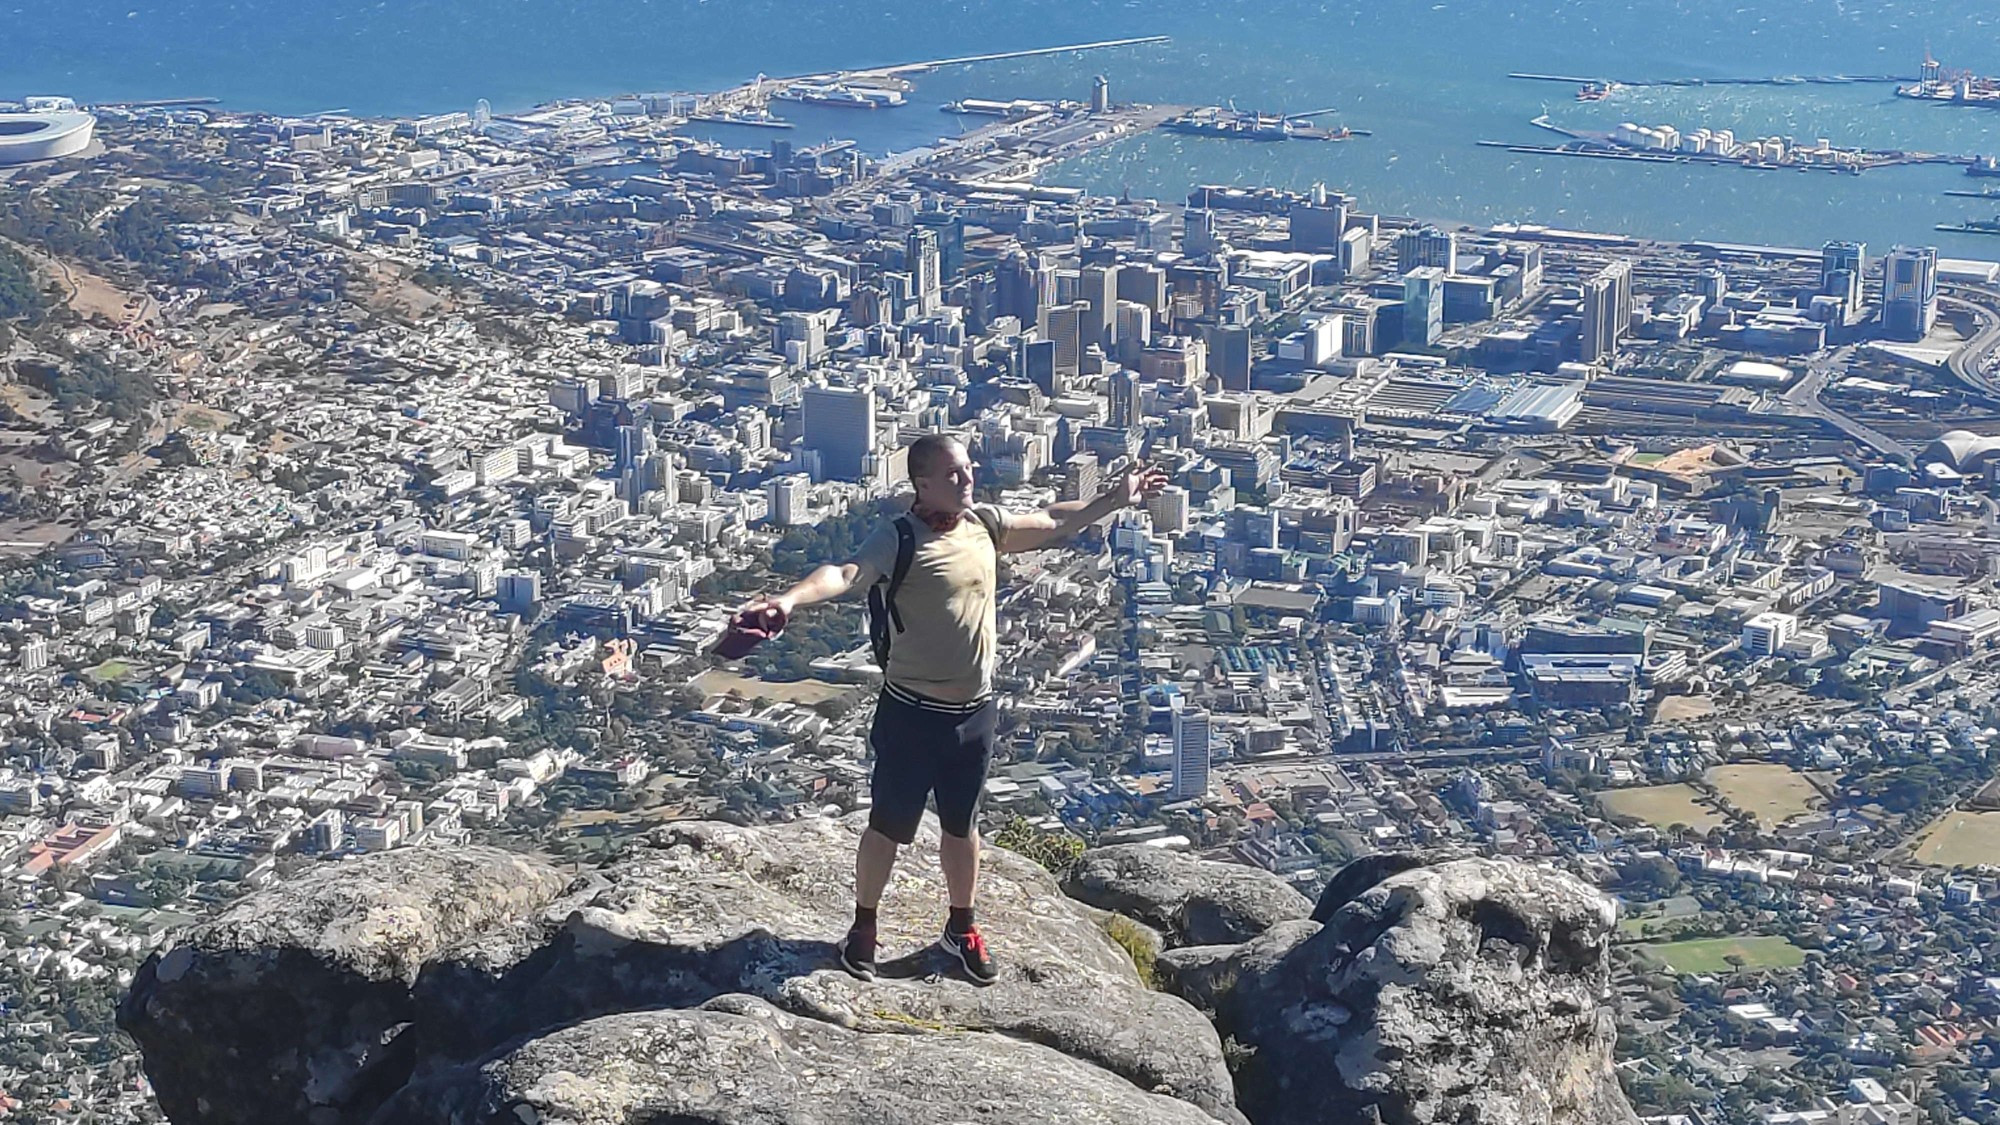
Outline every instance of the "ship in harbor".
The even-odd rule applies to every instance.
[[[771,95],[773,99],[805,104],[846,108],[876,109],[897,107],[906,103],[906,96],[899,90],[842,83],[813,83],[799,82],[783,87]]]
[[[1966,175],[1977,178],[1991,178],[2000,177],[2000,159],[1993,156],[1982,156],[1977,158],[1970,164],[1966,166]]]
[[[2000,79],[1972,74],[1968,71],[1946,70],[1927,50],[1917,84],[1897,86],[1895,93],[1900,97],[1951,104],[2000,108]]]
[[[1946,190],[1942,194],[1949,197],[1991,199],[2000,199],[2000,188],[1986,188],[1979,190]]]
[[[1934,229],[1941,232],[1992,235],[2000,236],[2000,216],[1992,220],[1983,220],[1973,219],[1957,224],[1937,224]]]
[[[1597,102],[1605,100],[1623,88],[1619,83],[1611,81],[1595,81],[1583,84],[1576,93],[1576,100],[1580,102]]]
[[[1159,126],[1167,131],[1189,135],[1261,141],[1306,140],[1345,140],[1358,136],[1367,136],[1367,132],[1344,128],[1326,129],[1312,124],[1310,118],[1329,111],[1289,115],[1239,111],[1233,108],[1203,107],[1170,118]]]
[[[1005,120],[1019,120],[1052,112],[1064,106],[1057,103],[1020,99],[1005,102],[992,100],[968,98],[947,102],[939,108],[944,112],[962,115],[995,117]]]

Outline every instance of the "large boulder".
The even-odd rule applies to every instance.
[[[935,1125],[940,1122],[1002,1121],[1024,1125],[1212,1125],[1212,1118],[1185,1102],[1154,1094],[1047,1047],[992,1034],[867,1034],[786,1013],[752,997],[721,996],[694,1010],[657,1010],[600,1017],[525,1041],[491,1058],[406,1088],[378,1114],[373,1125],[654,1125]]]
[[[1513,861],[1469,859],[1397,871],[1364,890],[1352,887],[1324,924],[1288,923],[1243,946],[1181,950],[1167,956],[1165,970],[1177,989],[1217,1011],[1219,1026],[1254,1053],[1238,1074],[1240,1103],[1258,1125],[1301,1125],[1370,1120],[1371,1113],[1388,1125],[1628,1125],[1636,1122],[1611,1065],[1616,1028],[1602,1002],[1608,991],[1608,944],[1616,919],[1611,902],[1574,876]]]
[[[1176,1097],[1213,1120],[1241,1125],[1218,1035],[1194,1007],[1143,985],[1128,954],[1039,866],[999,849],[988,849],[981,885],[980,918],[1002,965],[1000,981],[976,988],[935,947],[946,903],[933,821],[904,854],[882,908],[883,977],[863,983],[837,969],[833,942],[851,921],[851,871],[862,822],[852,817],[755,828],[696,821],[662,827],[646,846],[576,880],[506,853],[406,850],[329,866],[285,890],[256,895],[147,961],[122,1014],[177,1125],[295,1120],[320,1125],[361,1125],[393,1093],[559,1027],[647,1009],[693,1009],[724,995],[755,996],[783,1012],[865,1036],[996,1034],[1045,1047],[1135,1089]]]
[[[546,864],[496,849],[468,848],[385,853],[316,869],[302,879],[265,889],[190,932],[143,964],[119,1011],[119,1022],[140,1044],[161,1105],[173,1120],[253,1125],[279,1120],[336,1121],[349,1106],[370,1107],[407,1080],[417,1062],[417,1041],[405,1036],[412,1018],[411,987],[429,962],[448,947],[533,916],[558,898],[568,880]]]
[[[1069,895],[1099,908],[1125,914],[1164,932],[1172,945],[1205,945],[1249,941],[1279,922],[1308,917],[1314,904],[1277,876],[1251,867],[1210,861],[1142,844],[1111,845],[1086,851],[1069,870],[1062,887]]]

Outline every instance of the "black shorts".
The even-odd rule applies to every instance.
[[[956,837],[970,836],[997,736],[997,706],[991,698],[969,707],[932,701],[895,688],[880,695],[869,739],[875,756],[869,827],[903,845],[913,842],[929,796],[935,793],[937,811],[944,832]]]

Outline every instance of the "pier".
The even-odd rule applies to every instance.
[[[1170,37],[1164,34],[1068,45],[1026,49],[899,64],[893,66],[843,72],[846,77],[855,77],[925,72],[943,67],[1124,47],[1171,43]]]
[[[1874,84],[1908,83],[1917,81],[1912,77],[1885,75],[1832,75],[1757,77],[1695,77],[1640,79],[1571,76],[1521,72],[1513,72],[1507,76],[1512,79],[1578,85],[1613,85],[1627,87],[1775,86]]]
[[[1125,47],[1164,44],[1172,41],[1168,35],[1146,36],[917,61],[778,78],[761,75],[749,83],[709,95],[700,101],[698,112],[709,115],[737,115],[766,108],[773,93],[790,85],[800,83],[834,84],[838,83],[898,80],[902,75],[927,72],[943,67]]]

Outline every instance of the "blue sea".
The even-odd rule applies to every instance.
[[[1571,87],[1507,79],[1512,70],[1616,78],[1914,73],[1927,46],[1950,67],[2000,73],[2000,6],[1988,0],[1453,0],[1438,2],[971,0],[925,4],[816,0],[319,0],[308,5],[226,0],[123,0],[12,7],[0,53],[0,96],[53,92],[88,101],[214,95],[231,108],[289,113],[411,114],[468,108],[484,97],[501,113],[549,100],[640,91],[709,89],[774,75],[1151,34],[1171,35],[1171,44],[971,65],[922,75],[908,107],[872,112],[784,107],[798,144],[847,135],[875,153],[923,145],[962,126],[936,106],[955,97],[1087,97],[1092,75],[1108,76],[1115,98],[1293,112],[1334,107],[1321,122],[1374,131],[1354,142],[1259,144],[1158,134],[1128,141],[1056,169],[1055,181],[1176,199],[1195,183],[1329,184],[1381,212],[1480,223],[1522,221],[1642,235],[1815,246],[1829,238],[1934,244],[1950,255],[2000,258],[2000,239],[1933,233],[1934,223],[1993,217],[2000,203],[1942,197],[1943,189],[1980,186],[1950,167],[1887,168],[1856,177],[1533,157],[1477,147],[1478,140],[1545,141],[1528,122],[1543,111],[1572,128],[1609,128],[1621,121],[1830,140],[1839,145],[1962,153],[2000,153],[2000,111],[1898,101],[1886,85],[1629,88],[1598,104],[1576,103]],[[726,129],[714,135],[748,146],[769,144],[770,132]]]

